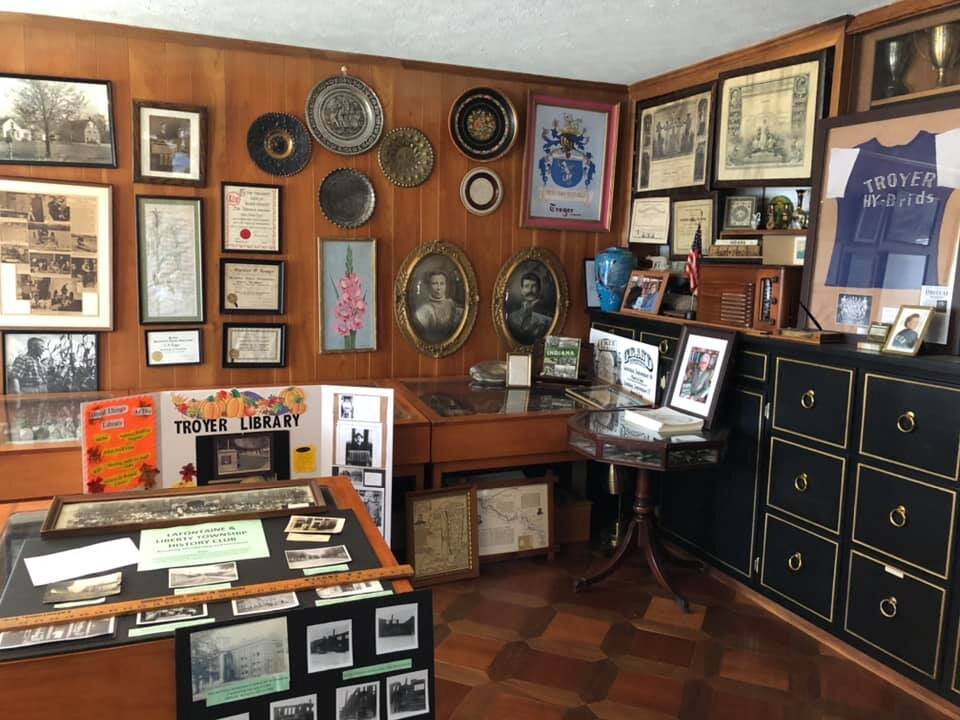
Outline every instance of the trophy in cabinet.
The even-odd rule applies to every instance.
[[[902,76],[904,71],[911,61],[913,53],[913,48],[908,35],[892,38],[881,45],[877,48],[878,58],[887,74],[887,82],[882,91],[884,97],[889,98],[907,93],[908,89],[903,81]]]
[[[945,23],[924,30],[915,36],[917,41],[917,50],[921,56],[929,62],[937,73],[936,87],[945,86],[945,72],[956,64],[960,51],[960,26],[956,23]]]

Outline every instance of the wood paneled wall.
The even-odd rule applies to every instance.
[[[373,378],[464,374],[475,362],[504,356],[505,349],[495,333],[491,315],[491,293],[500,266],[518,249],[536,245],[552,249],[563,262],[572,294],[564,334],[584,335],[588,324],[584,306],[583,259],[621,241],[630,163],[620,163],[611,233],[584,233],[523,229],[518,226],[524,138],[504,158],[489,164],[505,182],[505,200],[492,216],[478,217],[466,212],[459,198],[460,180],[474,164],[455,150],[446,124],[451,103],[466,89],[484,84],[502,90],[516,106],[524,123],[527,91],[617,101],[626,100],[626,86],[595,84],[241,42],[110,25],[6,13],[0,15],[0,71],[111,80],[119,160],[117,170],[3,166],[0,175],[109,184],[114,188],[115,331],[103,334],[101,346],[101,388],[118,390],[180,387],[273,385]],[[375,150],[354,158],[336,155],[314,144],[312,161],[300,175],[278,179],[263,172],[248,158],[245,136],[252,121],[263,112],[280,111],[303,117],[307,94],[317,81],[339,72],[342,65],[377,91],[384,108],[386,130],[411,125],[424,131],[435,147],[438,162],[427,183],[415,189],[396,188],[380,173]],[[276,370],[224,370],[221,366],[221,319],[219,313],[220,182],[226,180],[283,185],[283,241],[287,272],[287,314],[277,317],[229,315],[230,320],[288,323],[288,368]],[[144,358],[144,333],[138,321],[135,194],[203,197],[207,321],[203,328],[205,363],[198,367],[147,369]],[[406,255],[420,243],[447,240],[463,247],[477,271],[481,300],[476,327],[460,351],[439,361],[421,355],[402,338],[393,320],[393,278]],[[319,354],[317,237],[375,237],[378,241],[378,351],[371,353]],[[207,188],[197,189],[132,183],[132,103],[133,98],[204,105],[209,111]],[[373,179],[378,201],[372,220],[359,230],[344,231],[327,222],[315,199],[322,178],[337,167],[354,167]],[[620,146],[627,147],[631,129],[624,116]]]

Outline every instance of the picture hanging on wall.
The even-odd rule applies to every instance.
[[[3,364],[5,372],[4,393],[9,394],[80,392],[97,390],[99,386],[99,336],[95,333],[29,333],[6,332],[3,336]]]
[[[282,193],[282,186],[228,182],[221,184],[222,218],[222,251],[227,252],[264,253],[281,253],[282,221],[281,203]]]
[[[501,268],[494,285],[492,309],[494,326],[498,334],[511,351],[530,352],[534,344],[548,335],[560,332],[564,324],[570,301],[566,276],[561,262],[552,252],[542,247],[532,247],[519,250]]]
[[[320,301],[319,313],[320,323],[320,353],[374,351],[377,346],[376,239],[364,239],[320,239],[318,249]]]
[[[135,100],[133,110],[134,142],[134,182],[166,184],[201,187],[205,186],[207,109],[199,106]]]

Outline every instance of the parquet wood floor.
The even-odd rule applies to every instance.
[[[646,568],[634,559],[602,583],[578,595],[572,592],[573,581],[592,561],[586,549],[573,549],[552,561],[518,560],[484,566],[479,579],[434,587],[434,607],[438,720],[947,720],[947,716],[928,708],[894,686],[841,657],[759,607],[740,600],[731,589],[706,576],[686,574],[677,584],[690,598],[693,612],[685,614],[657,588]]]

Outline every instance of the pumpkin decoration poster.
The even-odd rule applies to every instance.
[[[142,489],[149,490],[156,486],[159,469],[157,464],[158,448],[156,400],[150,394],[86,403],[82,406],[82,437],[84,493],[107,493]]]

